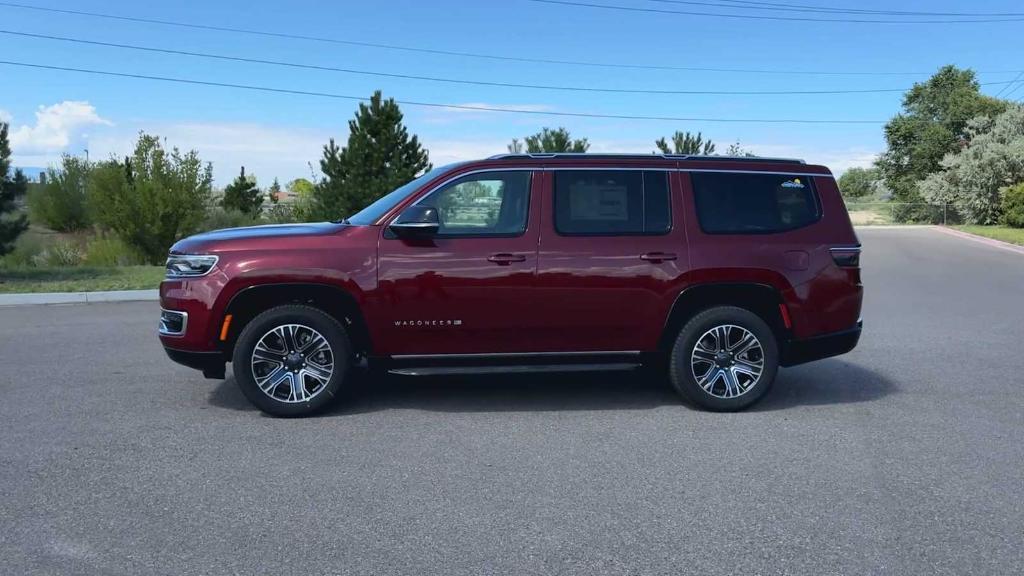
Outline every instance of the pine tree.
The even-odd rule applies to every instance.
[[[280,201],[280,197],[282,192],[282,188],[277,178],[275,178],[272,184],[268,190],[267,194],[272,204],[277,205]]]
[[[226,210],[237,210],[255,218],[259,216],[262,211],[263,198],[262,193],[257,187],[254,178],[246,177],[244,165],[239,176],[229,185],[225,188],[221,203],[222,207]]]
[[[21,233],[28,228],[27,217],[23,214],[13,218],[4,216],[15,210],[15,201],[26,193],[28,185],[27,179],[20,169],[14,171],[13,177],[9,175],[11,166],[11,151],[8,138],[8,123],[0,123],[0,255],[6,254],[13,250],[14,242]]]
[[[525,138],[526,152],[531,153],[559,153],[563,152],[574,153],[586,153],[589,149],[590,145],[587,138],[573,139],[569,131],[562,127],[555,129],[544,127],[541,131]]]
[[[713,155],[716,148],[715,144],[709,140],[704,140],[700,131],[695,136],[688,132],[676,131],[672,137],[672,146],[663,138],[658,139],[655,143],[660,152],[666,154],[709,155]]]
[[[368,104],[360,103],[355,119],[349,121],[350,132],[346,146],[340,149],[332,138],[325,146],[320,166],[323,177],[313,190],[314,218],[339,219],[355,213],[387,193],[415,178],[419,174],[431,168],[428,155],[415,135],[410,136],[402,122],[403,115],[394,99],[384,100],[380,91],[375,91]]]

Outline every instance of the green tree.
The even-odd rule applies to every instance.
[[[873,196],[880,187],[881,183],[881,173],[877,168],[873,167],[867,168],[855,167],[847,170],[839,179],[839,187],[843,197],[847,199],[855,199]]]
[[[60,169],[49,167],[45,183],[37,186],[28,194],[28,207],[32,220],[51,229],[66,232],[76,231],[88,228],[92,222],[87,200],[87,185],[91,168],[90,164],[83,159],[65,154],[62,157]]]
[[[511,142],[507,147],[509,153],[514,154],[519,154],[523,153],[523,142],[516,138],[513,138]]]
[[[557,153],[561,152],[578,153],[588,152],[590,145],[587,138],[573,139],[569,131],[562,127],[555,129],[545,127],[539,132],[525,138],[526,152],[531,153]],[[512,143],[518,143],[515,139]]]
[[[415,135],[410,136],[403,122],[403,115],[397,103],[392,99],[384,100],[380,91],[375,91],[368,104],[361,103],[354,119],[349,121],[350,132],[346,146],[340,149],[332,138],[325,146],[320,164],[323,177],[313,189],[312,216],[319,219],[337,219],[353,214],[394,189],[412,180],[419,174],[431,168],[428,155]]]
[[[286,184],[286,189],[293,194],[300,198],[311,198],[315,187],[314,183],[307,179],[303,178],[297,178]]]
[[[659,139],[654,143],[660,152],[666,154],[707,155],[713,155],[716,148],[715,144],[709,140],[704,140],[700,132],[693,136],[690,132],[677,131],[672,135],[671,147],[664,137]]]
[[[162,147],[158,137],[140,133],[134,152],[122,162],[115,159],[100,163],[94,168],[89,181],[89,201],[98,222],[106,228],[112,230],[124,241],[139,250],[149,262],[156,264],[163,261],[171,245],[177,240],[198,230],[206,216],[212,193],[212,165],[204,164],[195,150],[182,154],[176,147],[169,152]]]
[[[256,185],[256,178],[246,175],[244,166],[243,166],[238,177],[224,189],[221,205],[227,211],[239,211],[256,219],[262,212],[263,194]]]
[[[13,217],[9,216],[16,208],[15,201],[24,195],[28,187],[28,182],[21,170],[15,170],[12,177],[10,172],[11,164],[11,152],[8,136],[8,123],[0,123],[0,257],[12,251],[14,243],[18,236],[28,228],[28,218],[23,214]]]
[[[942,68],[926,82],[915,84],[903,97],[902,110],[885,125],[887,148],[877,163],[891,192],[895,201],[907,203],[923,201],[917,184],[930,174],[940,169],[940,162],[946,154],[954,152],[967,144],[971,136],[967,129],[969,120],[978,116],[993,117],[1005,110],[1006,102],[981,94],[974,71],[960,69],[950,65]],[[920,211],[905,207],[896,213],[898,219],[906,221],[921,217]]]
[[[965,131],[966,143],[962,149],[946,155],[940,162],[941,170],[930,174],[921,181],[918,188],[923,199],[933,203],[950,204],[965,222],[973,224],[994,224],[998,222],[1003,211],[1003,190],[1008,186],[1024,181],[1024,106],[1012,105],[1005,112],[994,118],[980,116],[968,122]]]

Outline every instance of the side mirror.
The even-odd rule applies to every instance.
[[[437,209],[430,206],[414,205],[403,210],[389,228],[398,238],[426,238],[437,234],[440,226],[439,215]]]

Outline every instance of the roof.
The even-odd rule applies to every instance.
[[[790,158],[739,156],[714,156],[675,154],[665,154],[587,153],[511,153],[492,156],[487,160],[528,159],[594,158],[613,159],[621,159],[648,160],[654,158],[660,158],[670,160],[713,161],[764,163],[791,163],[805,164],[805,160]]]

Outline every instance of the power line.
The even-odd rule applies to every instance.
[[[706,118],[613,114],[541,110],[529,110],[465,104],[453,104],[406,100],[394,100],[401,105],[485,112],[550,116],[632,120],[724,123],[808,124],[884,124],[883,120],[822,119]],[[171,77],[157,76],[21,62],[0,60],[0,65],[88,74],[95,75],[227,88],[264,92],[349,100],[364,102],[368,99],[363,97],[323,92],[209,81]]]
[[[781,16],[738,14],[674,10],[628,6],[601,4],[563,0],[526,0],[531,2],[556,5],[645,13],[698,16],[702,16],[735,19],[782,21],[850,23],[901,24],[938,24],[961,23],[987,23],[1024,21],[1024,17],[1018,18],[957,19],[920,20],[862,19],[846,18],[840,19]]]
[[[304,69],[380,77],[417,80],[453,84],[558,91],[634,94],[663,95],[833,95],[904,92],[910,88],[889,88],[810,90],[749,90],[739,91],[717,90],[681,90],[610,88],[527,84],[506,82],[483,81],[404,74],[346,68],[218,54],[151,47],[91,40],[44,34],[31,33],[0,29],[0,34],[31,38],[165,54]],[[1011,82],[987,82],[983,85],[1011,84]]]
[[[1024,80],[1018,82],[1016,86],[1015,86],[1007,92],[1003,98],[1008,99],[1012,99],[1013,95],[1022,87],[1024,87]]]
[[[0,1],[0,6],[44,12],[136,23],[152,24],[182,28],[231,33],[379,49],[498,61],[620,69],[629,69],[754,74],[801,75],[825,76],[830,75],[845,76],[897,76],[930,75],[935,71],[838,71],[834,70],[802,71],[770,69],[700,67],[653,64],[634,64],[537,58],[455,51],[358,41],[339,38],[313,36],[270,31],[198,24],[186,22],[143,18],[76,10],[43,7]],[[978,71],[985,74],[1016,73],[1021,70]]]
[[[994,97],[998,98],[1024,75],[1024,70],[1012,80],[1001,88],[994,96]],[[1017,90],[1017,88],[1013,88],[1007,96],[1008,96]]]
[[[1024,16],[1024,13],[991,13],[939,12],[880,10],[818,6],[801,4],[791,4],[743,0],[721,0],[717,2],[701,2],[685,0],[650,0],[648,1],[674,4],[701,5],[739,9],[745,8],[749,9],[842,14],[853,14],[899,16],[948,17],[1017,17]],[[723,2],[731,5],[722,5]]]

